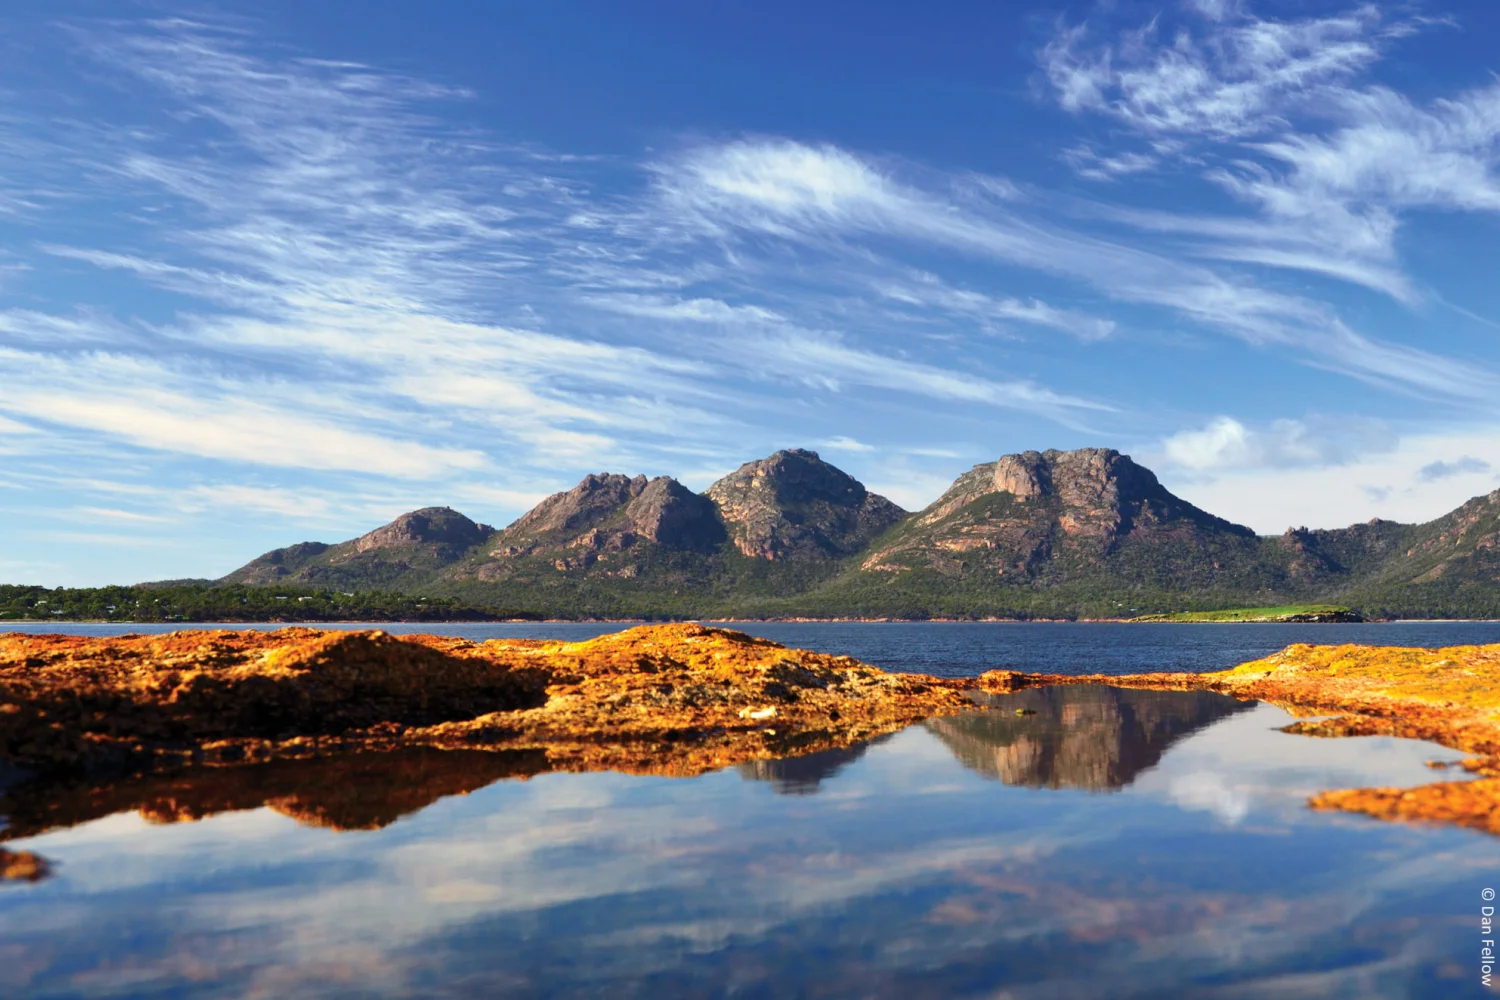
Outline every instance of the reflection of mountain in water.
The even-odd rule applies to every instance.
[[[826,750],[798,756],[771,760],[757,760],[735,765],[743,779],[770,782],[774,791],[779,794],[808,795],[816,793],[822,781],[829,778],[864,755],[869,748],[891,738],[887,735],[850,747]]]
[[[981,774],[1015,786],[1116,790],[1130,783],[1139,773],[1155,765],[1172,742],[1253,705],[1211,692],[1145,691],[1085,685],[1040,688],[984,698],[993,711],[932,719],[925,724],[965,766]],[[1018,710],[1036,714],[1017,715]]]

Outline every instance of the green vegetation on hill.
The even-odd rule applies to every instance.
[[[1227,609],[1212,611],[1181,612],[1141,616],[1131,620],[1139,622],[1241,622],[1258,623],[1332,621],[1358,621],[1362,617],[1345,606],[1325,605],[1287,605],[1271,607]]]
[[[591,474],[498,531],[443,506],[412,511],[358,538],[334,544],[308,541],[265,553],[217,584],[279,588],[287,600],[197,595],[160,618],[238,617],[459,617],[482,608],[506,618],[514,607],[555,618],[1124,618],[1164,615],[1234,621],[1332,604],[1365,618],[1500,617],[1500,491],[1475,499],[1444,517],[1419,526],[1376,520],[1335,530],[1294,529],[1268,538],[1198,508],[1167,491],[1151,471],[1110,449],[1018,453],[973,467],[924,510],[909,515],[809,451],[789,450],[749,463],[697,494],[668,477]]]
[[[475,607],[452,599],[386,592],[347,593],[298,587],[258,587],[172,582],[147,585],[49,589],[44,587],[0,585],[0,621],[241,622],[389,621],[492,620],[502,618],[529,617],[523,613]]]

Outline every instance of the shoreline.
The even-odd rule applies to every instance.
[[[338,625],[366,625],[372,628],[387,625],[620,625],[626,626],[692,624],[723,625],[768,624],[1000,624],[1009,625],[1098,624],[1163,625],[1183,626],[1204,625],[1390,625],[1413,624],[1500,624],[1500,618],[1402,618],[1368,619],[1357,622],[1246,620],[1185,621],[1181,620],[1142,620],[1136,618],[955,618],[822,617],[791,617],[650,619],[646,618],[494,619],[490,620],[460,619],[221,619],[198,621],[143,621],[107,619],[0,619],[0,635],[9,624],[32,626],[48,624],[71,625],[157,626],[191,629],[209,626],[272,625],[282,627]]]
[[[581,640],[517,638],[479,640],[425,633],[398,635],[381,630],[324,631],[304,626],[273,631],[184,629],[151,635],[111,636],[13,633],[0,638],[0,763],[43,778],[81,774],[109,783],[148,773],[326,759],[409,750],[519,754],[541,769],[691,776],[749,761],[786,758],[850,747],[927,719],[977,711],[1010,712],[1002,696],[1033,688],[1080,684],[1165,691],[1206,691],[1280,706],[1301,719],[1282,731],[1310,737],[1386,736],[1423,740],[1473,755],[1459,766],[1475,778],[1404,789],[1337,789],[1315,795],[1309,805],[1391,819],[1447,822],[1500,836],[1500,644],[1421,649],[1375,645],[1296,643],[1271,656],[1217,672],[1063,675],[997,670],[960,678],[888,672],[847,656],[820,653],[701,623],[635,627]]]

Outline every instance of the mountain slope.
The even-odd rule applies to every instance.
[[[405,514],[359,538],[332,545],[319,542],[305,542],[268,552],[221,579],[223,583],[261,584],[292,583],[363,589],[390,587],[407,590],[429,580],[437,571],[456,562],[495,532],[491,526],[477,523],[448,507],[429,507]]]
[[[1072,451],[1025,452],[980,465],[958,479],[948,491],[891,535],[878,541],[860,566],[868,572],[894,572],[921,567],[952,576],[981,573],[1058,582],[1122,553],[1132,545],[1175,545],[1212,558],[1217,549],[1254,551],[1260,543],[1252,530],[1210,515],[1166,491],[1151,472],[1117,452],[1103,448]]]
[[[583,573],[629,579],[635,576],[641,560],[657,553],[690,553],[701,557],[716,551],[728,537],[713,503],[670,478],[601,474],[587,476],[573,489],[550,496],[444,575],[447,580],[501,581],[542,571]]]
[[[414,511],[359,538],[333,545],[310,541],[269,552],[223,579],[225,583],[310,585],[347,590],[389,589],[565,617],[864,616],[913,617],[1098,617],[1334,601],[1375,616],[1500,617],[1500,491],[1475,499],[1432,523],[1409,525],[1377,520],[1340,529],[1292,529],[1264,538],[1183,501],[1127,456],[1105,448],[1018,453],[972,468],[926,509],[910,515],[810,451],[793,448],[744,465],[698,495],[669,477],[590,475],[498,531],[442,506]]]
[[[428,508],[410,513],[360,538],[334,545],[310,541],[267,553],[223,579],[227,583],[269,584],[281,582],[357,588],[385,587],[564,615],[641,616],[731,614],[752,604],[776,601],[806,590],[835,573],[872,538],[906,515],[901,509],[809,451],[791,449],[745,465],[698,495],[671,478],[599,474],[587,476],[574,488],[550,496],[502,531],[480,525],[447,508]]]
[[[1014,453],[963,474],[938,500],[874,542],[855,568],[831,585],[820,599],[866,606],[870,612],[953,614],[965,605],[982,614],[1110,615],[1158,602],[1166,594],[1194,593],[1237,600],[1285,594],[1300,589],[1289,573],[1290,553],[1281,553],[1249,529],[1211,515],[1167,491],[1149,470],[1111,449]]]
[[[540,608],[554,613],[596,615],[729,615],[806,590],[837,572],[843,559],[904,515],[904,511],[809,451],[789,450],[747,464],[698,495],[668,477],[589,476],[571,490],[551,496],[465,559],[442,573],[433,585],[436,591],[469,600]]]
[[[779,451],[768,458],[746,464],[710,486],[705,495],[715,503],[728,526],[735,546],[746,557],[772,560],[794,558],[839,558],[860,551],[870,540],[906,516],[906,512],[887,499],[867,491],[857,480],[820,459],[816,452],[794,449]]]
[[[1388,547],[1395,550],[1367,573],[1353,580],[1340,596],[1341,602],[1354,602],[1376,614],[1427,617],[1469,617],[1500,618],[1500,490],[1470,500],[1447,515],[1421,525],[1394,525],[1388,532]]]

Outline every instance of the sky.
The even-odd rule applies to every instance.
[[[908,509],[920,509],[972,465],[1025,449],[1112,447],[1134,456],[1184,499],[1264,533],[1382,519],[1426,521],[1500,485],[1500,56],[1500,4],[1183,1],[1078,3],[464,2],[179,3],[56,0],[0,12],[0,581],[61,586],[222,575],[272,546],[352,537],[419,506],[447,505],[498,526],[591,471],[675,476],[694,489],[782,447],[808,447]]]

